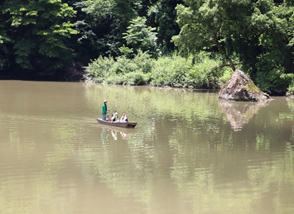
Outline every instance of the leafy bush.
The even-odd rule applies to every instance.
[[[86,67],[85,68],[85,72],[87,73],[86,78],[86,80],[90,80],[99,83],[103,82],[103,81],[109,74],[110,69],[112,68],[115,62],[113,58],[111,57],[104,57],[100,56],[95,60],[94,60]]]
[[[117,61],[112,64],[108,71],[109,73],[108,77],[105,80],[106,83],[111,84],[117,84],[138,85],[142,85],[150,82],[151,75],[150,74],[151,71],[154,66],[154,59],[151,59],[150,55],[149,54],[145,52],[139,51],[139,53],[133,58],[135,59],[130,59],[124,56],[117,57]]]
[[[152,59],[151,58],[149,54],[145,52],[139,51],[139,53],[132,59],[127,58],[126,56],[122,56],[118,57],[116,62],[114,63],[113,64],[109,70],[109,72],[113,75],[126,74],[128,73],[140,71],[140,72],[147,73],[151,72],[152,68],[153,68],[154,60]]]
[[[139,71],[137,71],[135,72],[127,73],[123,75],[116,75],[110,76],[104,81],[108,84],[114,84],[119,85],[117,84],[128,85],[142,85],[146,84],[150,82],[150,74],[145,74]]]
[[[113,77],[113,75],[121,75],[132,72],[137,71],[139,68],[135,62],[134,64],[134,61],[125,57],[126,56],[120,56],[122,57],[118,57],[116,61],[112,66],[109,71]]]
[[[277,89],[281,90],[286,91],[286,89],[289,85],[290,84],[292,79],[294,78],[289,74],[285,74],[284,68],[280,67],[277,67],[273,68],[267,72],[258,72],[257,75],[256,82],[259,87],[263,90],[269,90],[269,91]]]
[[[142,73],[143,72],[132,72],[134,73],[129,73],[125,75],[125,81],[124,83],[128,85],[144,85],[148,80],[147,81],[148,77],[147,75]]]
[[[286,78],[290,80],[289,86],[288,86],[287,90],[287,94],[290,95],[290,94],[293,95],[294,93],[294,74],[286,74],[282,76],[288,76]]]
[[[218,69],[218,67],[221,63],[221,60],[211,58],[203,52],[197,56],[197,63],[193,65],[193,59],[195,62],[195,56],[186,58],[180,56],[176,54],[168,56],[161,57],[156,60],[154,59],[146,52],[139,51],[132,59],[122,56],[118,57],[115,61],[112,57],[104,58],[100,56],[97,60],[92,61],[86,69],[87,74],[87,78],[91,79],[97,82],[105,82],[109,84],[118,84],[137,85],[150,84],[154,86],[188,87],[191,88],[218,88],[230,78],[232,72],[230,68],[226,68]]]
[[[288,91],[287,90],[287,95],[293,95],[294,93],[294,85],[292,82],[292,85],[291,83],[287,89]]]
[[[222,63],[221,59],[218,59],[215,55],[213,59],[204,52],[200,52],[198,56],[197,57],[197,63],[193,65],[193,66],[189,71],[187,77],[187,83],[188,87],[195,88],[206,88],[210,89],[215,88],[220,88],[220,86],[230,78],[231,74],[233,71],[230,72],[231,68],[227,67],[225,67],[221,68],[220,66]]]
[[[218,83],[220,86],[221,87],[229,80],[234,71],[229,67],[226,67],[222,68],[222,76],[220,76],[219,81],[219,83]]]
[[[150,54],[146,53],[148,52],[143,52],[140,50],[139,49],[137,56],[136,54],[133,60],[143,73],[150,73],[154,67],[155,59],[152,59]]]
[[[188,60],[182,57],[175,55],[174,55],[170,57],[160,57],[155,63],[154,68],[152,71],[152,76],[151,85],[158,86],[165,86],[180,87],[184,87],[185,85],[185,81],[187,72],[188,72],[191,67],[191,61]]]
[[[257,71],[256,74],[256,78],[254,79],[256,83],[260,88],[260,89],[270,91],[281,91],[286,92],[287,88],[291,82],[293,78],[290,73],[286,74],[286,70],[283,63],[283,55],[280,50],[276,49],[274,49],[274,50],[260,54],[258,57],[258,61],[256,64]]]

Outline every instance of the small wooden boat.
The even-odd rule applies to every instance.
[[[115,122],[104,120],[100,119],[102,118],[97,118],[98,123],[106,125],[119,127],[128,128],[135,128],[135,127],[137,124],[137,122]]]

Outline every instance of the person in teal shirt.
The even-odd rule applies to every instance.
[[[108,108],[107,107],[107,100],[104,100],[104,103],[101,110],[102,115],[102,119],[105,120],[106,120],[106,116]]]

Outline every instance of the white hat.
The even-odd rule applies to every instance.
[[[108,101],[106,100],[104,100],[104,103]]]

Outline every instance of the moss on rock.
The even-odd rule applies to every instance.
[[[260,90],[253,82],[243,71],[239,70],[235,70],[231,77],[222,88],[219,93],[219,99],[225,100],[242,101],[249,101],[258,102],[265,101],[271,99],[268,94],[265,93]]]

